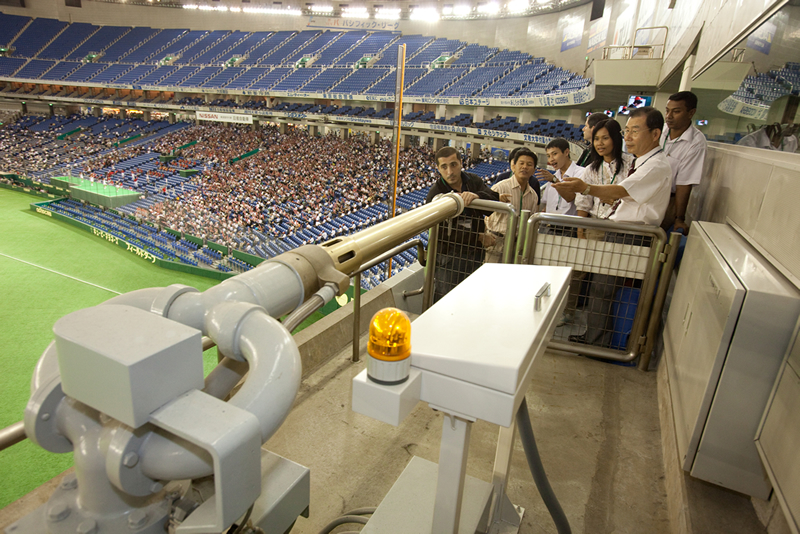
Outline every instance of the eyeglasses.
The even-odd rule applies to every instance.
[[[635,127],[633,128],[626,128],[623,132],[623,136],[638,137],[639,134],[644,131],[649,131],[653,129],[651,128],[646,128],[642,129],[642,128]]]

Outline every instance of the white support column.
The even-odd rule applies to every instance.
[[[694,54],[688,57],[684,62],[682,75],[680,84],[679,91],[690,91],[692,86],[692,78],[696,57]]]
[[[445,413],[443,421],[435,505],[433,519],[432,532],[439,534],[458,534],[469,444],[470,433],[472,422],[454,415]]]

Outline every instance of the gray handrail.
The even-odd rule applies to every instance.
[[[424,245],[421,240],[417,238],[401,244],[386,252],[367,263],[362,265],[352,274],[354,291],[353,292],[353,342],[352,355],[351,362],[359,362],[360,343],[359,345],[360,333],[361,290],[361,273],[404,251],[416,246],[418,249],[418,260],[423,267],[426,265]]]

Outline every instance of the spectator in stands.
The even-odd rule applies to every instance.
[[[485,231],[484,217],[481,213],[468,209],[459,216],[449,221],[440,224],[438,228],[438,252],[436,258],[434,297],[436,302],[481,265],[484,254],[482,241]],[[469,173],[463,172],[458,151],[451,147],[442,147],[435,155],[435,162],[441,178],[430,188],[425,203],[431,202],[436,195],[453,192],[460,194],[467,207],[474,199],[499,200],[499,194],[489,188],[479,176]]]
[[[584,168],[579,166],[570,159],[570,143],[564,138],[558,138],[549,142],[545,147],[548,158],[548,164],[556,170],[554,174],[544,169],[536,170],[536,179],[545,183],[542,193],[542,202],[545,206],[545,212],[567,215],[576,215],[575,201],[576,193],[565,191],[562,195],[551,185],[568,177],[580,178],[583,174]]]
[[[706,137],[691,123],[697,108],[697,96],[689,91],[681,91],[670,96],[666,106],[666,128],[661,137],[661,145],[672,169],[672,185],[671,198],[661,227],[667,232],[674,225],[674,231],[687,234],[690,229],[685,221],[686,212],[692,188],[701,181],[706,149]]]
[[[610,118],[603,113],[593,113],[587,117],[582,131],[584,140],[590,145],[587,149],[586,148],[578,159],[577,164],[582,167],[587,167],[592,161],[592,154],[591,150],[592,140],[592,132],[596,125],[602,121],[606,120]]]
[[[538,158],[529,148],[521,147],[513,150],[510,154],[510,166],[514,175],[506,179],[495,183],[491,189],[499,194],[500,201],[511,203],[520,215],[523,210],[528,210],[533,213],[537,209],[539,197],[530,185],[529,181],[531,176],[536,168]],[[508,214],[501,212],[494,212],[486,220],[486,227],[487,231],[484,237],[484,244],[486,248],[486,263],[498,263],[502,261],[504,246],[505,234],[507,230]]]
[[[608,219],[612,221],[653,225],[660,225],[669,203],[672,171],[668,161],[659,143],[664,125],[663,114],[651,107],[635,109],[631,114],[625,132],[625,139],[629,152],[636,157],[630,175],[615,184],[603,185],[591,185],[578,178],[566,179],[553,187],[597,197],[611,206]],[[611,341],[613,319],[609,314],[616,292],[626,283],[624,278],[608,275],[593,274],[587,306],[588,313],[586,334],[569,336],[569,341],[607,347]],[[609,242],[636,245],[644,244],[642,238],[634,239],[629,235],[608,232],[604,239]]]

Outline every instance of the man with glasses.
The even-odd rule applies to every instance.
[[[636,157],[630,175],[617,184],[609,185],[590,185],[577,178],[566,179],[560,184],[555,184],[559,191],[566,190],[593,196],[612,206],[608,219],[616,222],[637,223],[657,226],[661,224],[669,202],[672,179],[671,167],[659,143],[664,125],[663,114],[651,107],[643,107],[632,111],[624,135],[628,151]],[[613,319],[609,314],[616,294],[625,284],[625,278],[609,275],[593,274],[589,300],[586,307],[588,313],[586,334],[579,336],[569,336],[569,341],[606,347],[610,346],[613,332]],[[643,245],[642,238],[608,231],[605,241],[635,245]]]

